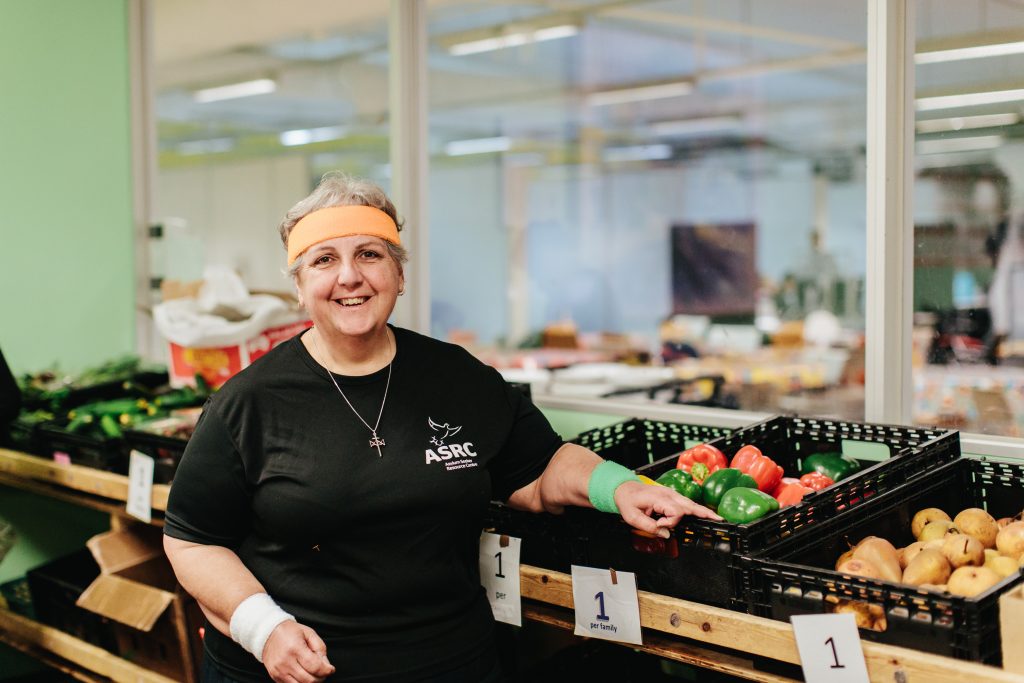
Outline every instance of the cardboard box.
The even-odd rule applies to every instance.
[[[199,629],[202,624],[202,616],[197,604],[178,584],[163,552],[160,528],[131,525],[95,536],[86,543],[102,572],[85,590],[75,603],[80,607],[113,620],[118,654],[140,666],[178,681],[197,683],[202,649]]]
[[[220,347],[196,348],[184,347],[172,342],[168,342],[170,347],[170,382],[172,386],[195,385],[195,374],[199,373],[210,386],[219,387],[232,376],[281,343],[312,326],[312,321],[304,320],[267,329],[243,343]]]

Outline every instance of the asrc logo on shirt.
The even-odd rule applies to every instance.
[[[476,461],[469,459],[477,456],[472,442],[445,444],[445,440],[459,432],[463,428],[459,426],[453,427],[449,423],[439,424],[428,416],[428,425],[436,434],[430,437],[430,443],[437,449],[429,448],[425,451],[425,461],[427,465],[440,462],[444,463],[445,469],[449,471],[477,466]]]

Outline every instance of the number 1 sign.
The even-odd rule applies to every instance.
[[[519,565],[521,539],[484,532],[481,534],[479,559],[481,582],[486,592],[496,621],[522,626]]]
[[[633,573],[572,565],[571,569],[573,593],[575,608],[575,634],[640,645],[642,642],[639,609],[635,577]]]
[[[791,620],[805,678],[808,683],[868,683],[869,679],[858,632],[853,613],[802,615],[791,616]]]

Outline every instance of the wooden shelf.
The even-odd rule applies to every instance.
[[[21,488],[45,495],[116,513],[123,513],[123,505],[113,505],[109,501],[124,503],[127,499],[129,482],[126,476],[82,466],[60,464],[48,459],[12,450],[0,448],[0,483]],[[153,511],[165,511],[170,485],[156,483],[153,487],[152,505]],[[87,493],[87,497],[76,497],[68,491]]]
[[[0,609],[0,641],[70,675],[78,680],[98,683],[109,680],[118,683],[176,683],[171,679],[147,670],[105,650],[58,630],[13,613],[8,610]]]
[[[791,626],[787,623],[753,616],[651,593],[639,591],[641,625],[646,629],[644,650],[665,657],[759,681],[780,682],[799,680],[755,670],[750,656],[797,666],[800,661]],[[1010,673],[999,668],[862,640],[862,647],[871,681],[913,683],[1024,683],[1024,676]],[[561,615],[547,607],[540,611],[524,603],[524,612],[529,618],[569,629],[574,628],[572,587],[570,575],[523,565],[520,570],[522,597],[562,609]],[[733,651],[726,660],[719,652],[704,649],[708,645]]]
[[[641,650],[670,659],[764,683],[788,683],[799,680],[799,657],[790,624],[640,591],[639,599],[645,643]],[[74,637],[5,610],[0,610],[0,640],[84,681],[110,680],[131,683],[172,683],[170,679],[154,673]],[[123,516],[128,490],[128,477],[79,466],[58,464],[47,459],[0,448],[0,485],[9,486]],[[1024,677],[993,667],[863,640],[865,658],[871,681],[913,683],[1024,683]],[[574,629],[571,577],[566,574],[523,565],[520,572],[524,617],[568,630]],[[153,485],[153,510],[165,511],[170,486]],[[763,670],[764,662],[777,663],[771,671]]]

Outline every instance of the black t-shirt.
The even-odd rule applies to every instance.
[[[165,533],[178,539],[232,548],[279,605],[326,640],[330,661],[338,668],[333,680],[409,680],[443,671],[479,655],[490,641],[494,620],[478,577],[478,541],[488,500],[503,499],[538,477],[562,441],[530,401],[462,348],[394,327],[397,349],[378,434],[385,442],[381,458],[369,442],[371,435],[297,337],[287,341],[234,377],[208,402],[175,476],[167,509]],[[208,654],[224,673],[241,681],[268,681],[264,667],[227,637],[207,627],[205,645]],[[364,377],[334,376],[357,411],[372,426],[380,409],[388,374],[387,368]]]

